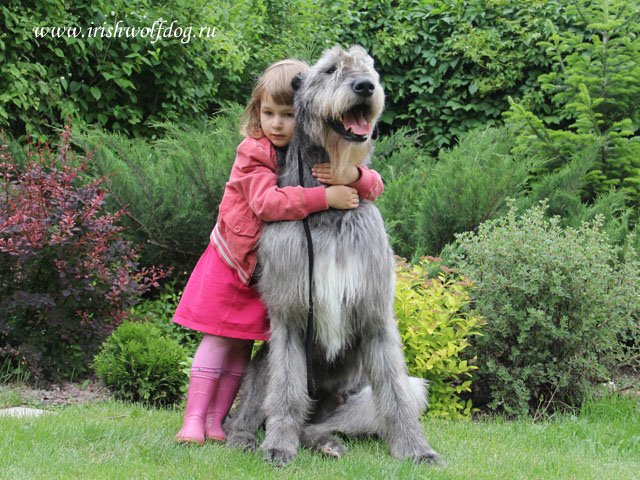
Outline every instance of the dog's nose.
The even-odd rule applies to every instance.
[[[366,97],[370,97],[373,93],[375,86],[369,79],[358,79],[353,85],[353,89],[356,94],[360,96]]]

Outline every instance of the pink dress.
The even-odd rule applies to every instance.
[[[190,277],[174,316],[173,321],[186,327],[209,334],[242,339],[267,340],[269,336],[269,323],[264,305],[255,286],[248,286],[241,282],[236,272],[223,261],[211,242],[194,269]]]

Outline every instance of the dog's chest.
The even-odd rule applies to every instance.
[[[314,295],[316,335],[317,341],[321,343],[326,351],[327,360],[333,360],[348,342],[356,326],[351,311],[353,306],[361,295],[358,286],[358,267],[352,262],[338,263],[335,258],[329,258],[322,254],[314,269]]]
[[[388,264],[386,256],[391,255],[378,211],[370,204],[361,206],[361,211],[341,216],[335,212],[333,218],[311,225],[314,248],[314,299],[316,322],[316,337],[326,351],[327,358],[331,360],[358,334],[361,324],[355,313],[359,304],[371,298],[373,284],[378,280],[381,274],[392,275],[391,271],[382,271],[379,266]]]

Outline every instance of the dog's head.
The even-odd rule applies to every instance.
[[[360,164],[371,149],[371,138],[377,121],[384,108],[384,91],[379,82],[379,76],[375,69],[373,60],[361,46],[356,45],[346,51],[337,46],[325,51],[319,60],[306,72],[293,80],[292,85],[296,92],[295,97],[297,128],[302,128],[315,144],[323,147],[328,151],[335,168],[340,169],[347,164]]]

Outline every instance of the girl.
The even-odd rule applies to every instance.
[[[295,128],[291,79],[308,68],[305,62],[289,59],[270,65],[257,82],[243,116],[241,131],[246,138],[240,143],[219,210],[218,219],[210,238],[210,244],[192,272],[173,319],[176,323],[205,333],[193,359],[182,428],[175,438],[175,442],[204,444],[205,438],[222,442],[226,441],[222,425],[236,395],[249,360],[254,340],[268,340],[269,324],[264,306],[254,285],[253,273],[257,262],[256,246],[264,221],[299,220],[314,212],[330,208],[351,209],[358,206],[360,196],[374,201],[382,192],[382,181],[378,173],[365,167],[354,167],[340,177],[332,173],[329,163],[316,165],[314,175],[329,187],[277,187],[277,165],[275,149],[286,149]]]

